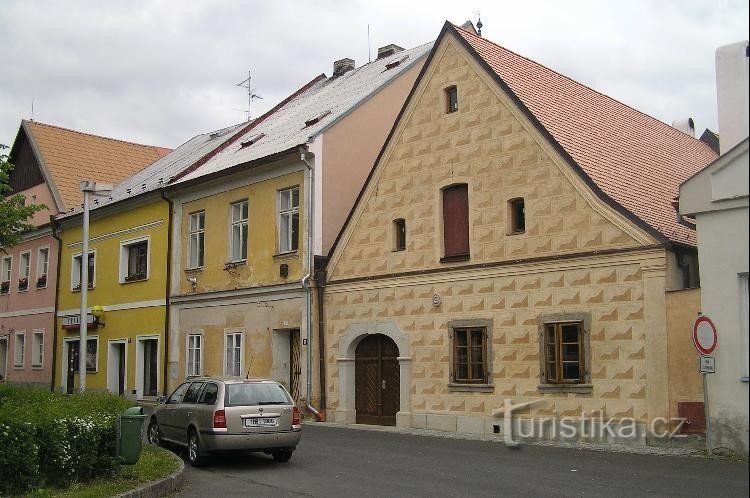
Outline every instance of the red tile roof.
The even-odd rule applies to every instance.
[[[469,50],[476,53],[488,69],[500,79],[499,83],[542,128],[574,165],[578,172],[601,197],[639,224],[673,242],[696,245],[695,231],[678,223],[671,201],[678,195],[680,183],[716,159],[717,155],[707,144],[645,114],[537,63],[463,29],[450,25],[447,29],[454,29]]]
[[[160,147],[138,144],[110,138],[98,136],[43,123],[24,120],[23,125],[29,130],[46,166],[64,203],[60,210],[65,211],[81,203],[80,181],[87,179],[116,184],[129,177],[168,153],[170,149]]]

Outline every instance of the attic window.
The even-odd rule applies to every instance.
[[[409,56],[407,55],[395,61],[389,62],[391,63],[386,64],[386,70],[389,70],[394,68],[398,66],[409,58]]]
[[[265,133],[261,133],[251,137],[249,140],[243,141],[241,143],[241,148],[249,147],[250,146],[254,144],[264,137],[265,137]]]
[[[305,122],[305,127],[309,127],[315,125],[325,117],[331,113],[331,111],[327,110],[312,118],[306,121]]]

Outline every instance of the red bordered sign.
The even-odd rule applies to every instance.
[[[692,338],[695,347],[701,355],[710,355],[716,348],[718,337],[716,327],[709,317],[701,315],[694,322]]]

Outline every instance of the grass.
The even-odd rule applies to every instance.
[[[136,488],[144,484],[167,476],[177,470],[178,464],[173,453],[165,449],[144,443],[143,451],[139,461],[133,466],[123,465],[110,477],[104,477],[85,483],[75,483],[66,489],[38,489],[24,496],[31,498],[62,497],[91,498],[110,497]]]

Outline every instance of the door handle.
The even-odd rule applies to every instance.
[[[386,388],[386,381],[384,378],[382,381],[382,389],[385,390]]]
[[[187,412],[187,416],[190,417],[192,416],[192,412]]]

